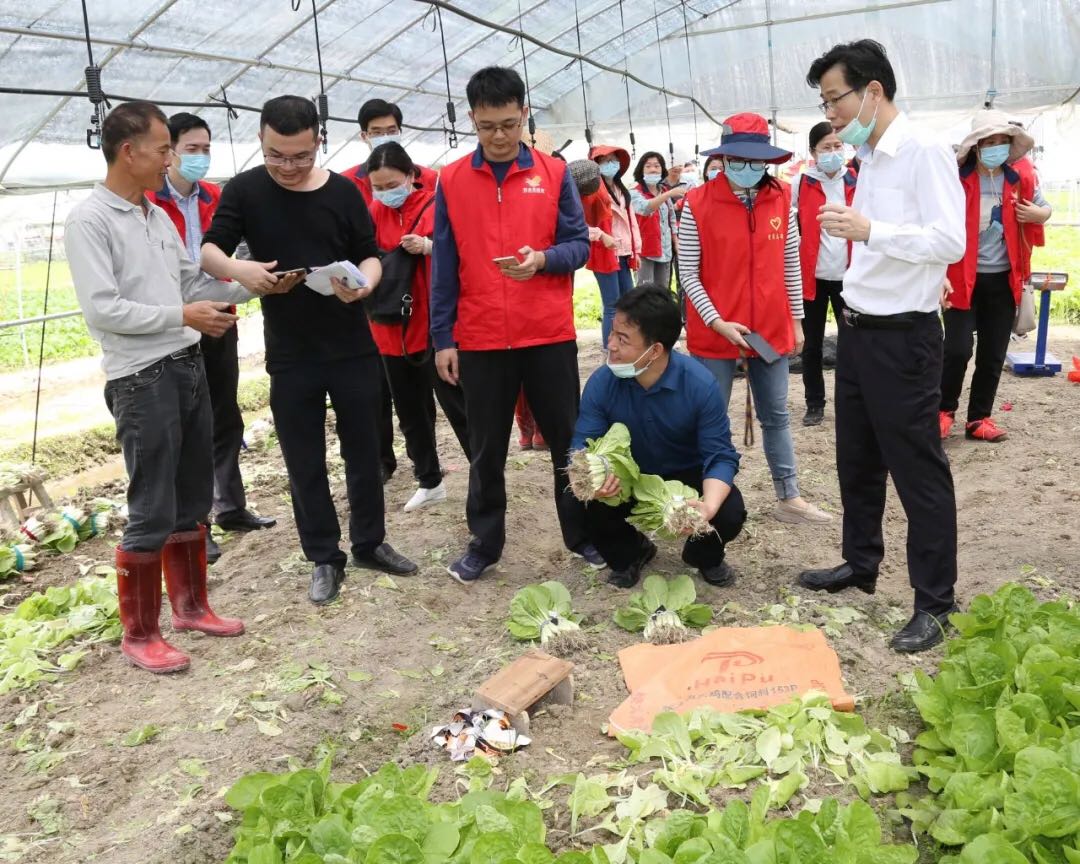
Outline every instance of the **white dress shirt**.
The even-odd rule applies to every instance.
[[[959,179],[956,159],[950,147],[912,124],[905,114],[898,114],[872,150],[867,144],[859,149],[860,169],[852,207],[872,222],[868,241],[853,244],[851,264],[844,277],[843,299],[853,310],[872,315],[889,315],[907,312],[933,312],[939,309],[940,296],[947,266],[963,257],[966,245],[965,198]]]

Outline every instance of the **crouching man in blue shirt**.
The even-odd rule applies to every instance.
[[[681,482],[703,492],[700,500],[691,502],[716,531],[686,540],[681,560],[700,571],[704,581],[719,588],[733,583],[736,574],[725,560],[725,545],[739,534],[747,516],[742,496],[734,484],[740,457],[732,445],[727,414],[715,378],[695,359],[672,351],[681,329],[680,309],[670,292],[656,285],[643,284],[619,298],[608,344],[608,363],[592,374],[584,389],[571,447],[573,452],[584,447],[586,439],[602,437],[616,421],[626,425],[630,433],[632,454],[642,472]],[[639,581],[643,567],[656,555],[656,546],[626,521],[634,502],[613,507],[595,499],[586,506],[586,529],[589,539],[611,567],[608,583],[620,588],[631,588]],[[612,476],[596,494],[597,499],[618,495],[619,479]]]

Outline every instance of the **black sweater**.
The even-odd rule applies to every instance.
[[[325,185],[313,191],[291,191],[277,184],[261,165],[238,174],[225,187],[211,225],[203,239],[231,256],[242,239],[247,241],[252,258],[261,262],[277,261],[276,270],[320,267],[343,259],[356,263],[378,255],[372,222],[360,192],[350,180],[331,172]],[[376,353],[362,303],[345,304],[335,296],[322,296],[301,283],[287,294],[262,297],[267,372],[273,373],[300,362],[332,361]]]

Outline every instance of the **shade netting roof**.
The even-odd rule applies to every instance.
[[[583,141],[587,121],[596,139],[625,141],[631,122],[662,144],[675,137],[683,151],[716,143],[719,119],[745,109],[776,117],[780,127],[803,129],[819,118],[817,93],[805,84],[810,61],[837,41],[871,36],[887,46],[898,76],[900,104],[913,112],[966,115],[995,91],[995,106],[1018,114],[1069,104],[1080,87],[1080,4],[1075,0],[814,0],[495,0],[454,0],[439,11],[423,0],[315,0],[300,0],[297,10],[286,0],[87,0],[91,46],[106,93],[165,102],[207,103],[216,98],[256,108],[272,96],[288,93],[314,97],[320,90],[315,30],[316,14],[324,84],[330,105],[328,167],[342,167],[363,157],[356,144],[356,109],[369,97],[399,102],[408,127],[404,143],[432,162],[448,153],[447,89],[456,109],[458,132],[470,129],[464,95],[468,77],[482,65],[509,65],[528,73],[531,105],[540,125],[557,140]],[[101,174],[101,158],[84,146],[91,107],[86,97],[5,92],[0,94],[0,187],[10,190],[94,179]],[[87,49],[81,0],[0,0],[0,86],[6,90],[86,92]],[[257,113],[240,110],[229,131],[236,169],[257,158]],[[220,143],[228,127],[223,107],[192,108],[207,117]],[[232,174],[228,158],[215,164],[215,174]],[[525,41],[496,27],[526,33]]]

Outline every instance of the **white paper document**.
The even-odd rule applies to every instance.
[[[351,261],[340,261],[323,267],[314,269],[305,278],[306,285],[311,289],[325,296],[333,295],[334,291],[330,279],[335,277],[345,282],[346,286],[354,290],[367,287],[368,281],[366,277]]]

